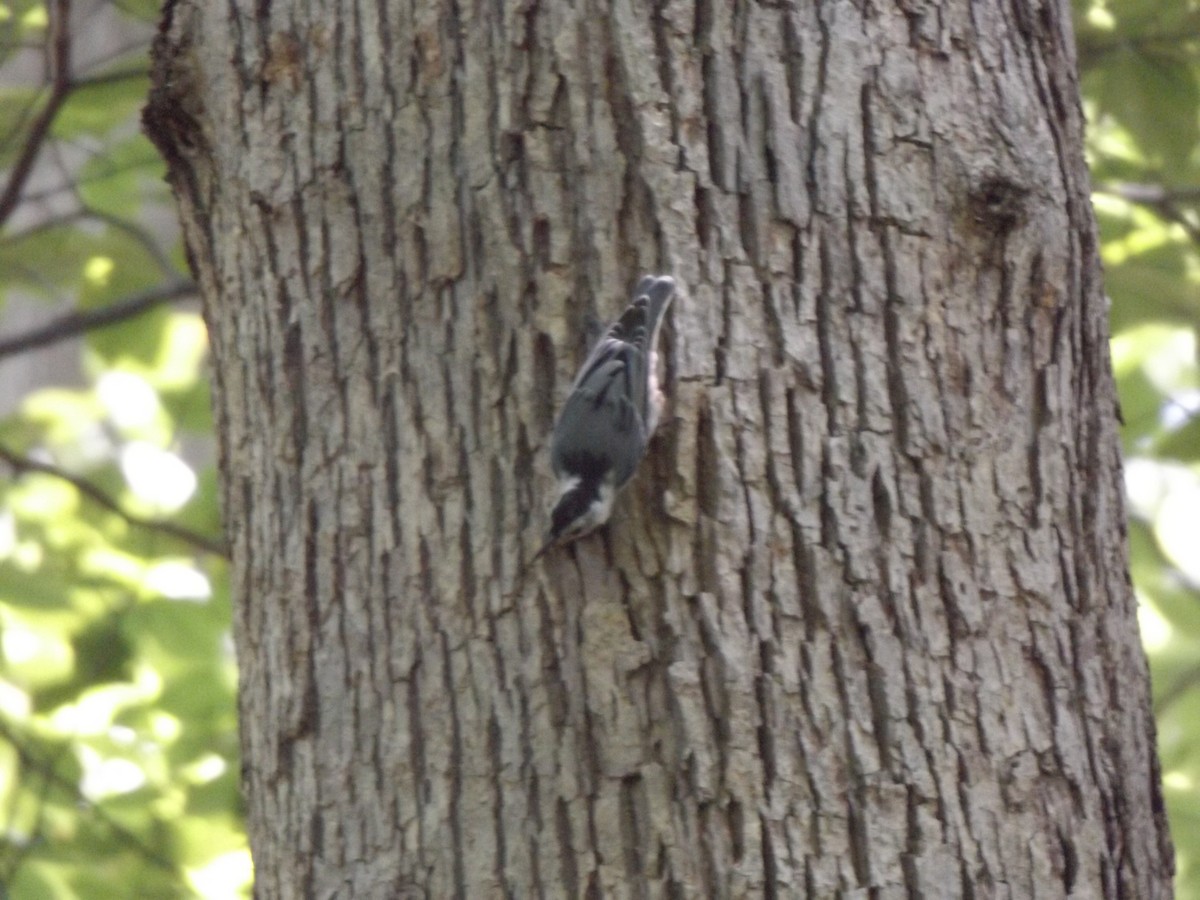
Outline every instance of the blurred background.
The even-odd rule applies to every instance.
[[[237,789],[236,673],[229,628],[228,579],[218,520],[205,335],[161,161],[140,131],[139,114],[148,89],[147,60],[159,13],[157,0],[0,0],[0,898],[248,897],[252,876]],[[1088,143],[1111,309],[1113,360],[1121,394],[1133,573],[1144,643],[1151,662],[1164,789],[1178,855],[1178,898],[1200,900],[1200,272],[1200,7],[1195,0],[1115,0],[1074,4],[1084,105],[1090,124]]]

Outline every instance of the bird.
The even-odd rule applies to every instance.
[[[657,341],[662,323],[676,292],[676,281],[669,276],[643,276],[634,291],[632,301],[617,320],[603,333],[579,370],[554,426],[549,457],[558,486],[546,542],[535,558],[551,549],[581,538],[609,520],[617,493],[633,477],[660,419],[664,402],[657,375]]]

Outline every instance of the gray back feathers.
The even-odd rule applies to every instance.
[[[630,305],[600,339],[581,368],[555,427],[550,459],[557,475],[566,471],[597,479],[609,472],[617,488],[629,480],[646,449],[649,423],[655,346],[662,321],[674,295],[675,283],[672,278],[647,276],[639,282]]]

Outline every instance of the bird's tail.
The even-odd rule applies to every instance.
[[[646,348],[651,351],[655,348],[659,329],[675,294],[676,282],[669,276],[653,276],[649,275],[642,278],[634,291],[633,300],[634,306],[643,297],[647,297],[648,305],[646,320]]]
[[[664,398],[659,386],[657,372],[657,345],[660,328],[675,294],[676,282],[669,276],[646,276],[638,283],[630,310],[640,307],[645,310],[645,337],[643,361],[645,366],[644,394],[641,398],[647,440],[654,433],[663,409]]]

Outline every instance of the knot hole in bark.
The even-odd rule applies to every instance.
[[[1003,175],[993,175],[985,178],[970,191],[969,206],[973,221],[989,234],[1002,235],[1011,231],[1026,218],[1029,189]]]
[[[151,85],[146,106],[142,113],[142,129],[168,163],[168,178],[174,180],[180,172],[190,171],[190,161],[208,149],[201,124],[205,117],[205,109],[197,86],[199,75],[192,34],[191,19],[172,15],[173,5],[168,3],[168,11],[153,42],[151,54]]]

